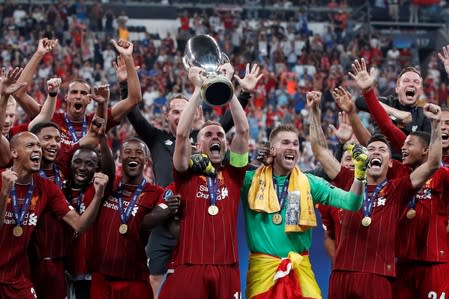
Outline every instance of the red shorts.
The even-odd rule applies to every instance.
[[[25,280],[12,284],[0,284],[0,298],[5,299],[36,299],[37,297],[36,293],[31,282],[32,281]]]
[[[166,280],[163,284],[158,299],[164,299],[195,298],[208,298],[221,299],[240,298],[240,278],[238,265],[181,265],[176,267],[175,272],[168,275]]]
[[[97,299],[108,299],[112,298],[117,299],[140,298],[153,299],[153,293],[149,281],[127,281],[121,280],[111,279],[97,272],[92,274],[92,279],[90,291],[90,297]]]
[[[349,298],[354,299],[380,299],[378,298],[387,299],[392,299],[392,286],[391,279],[387,277],[375,274],[358,272],[342,271],[332,271],[330,279],[328,298],[339,299]]]
[[[446,297],[449,295],[449,281],[448,277],[449,271],[449,263],[418,263],[410,261],[401,261],[397,263],[397,277],[393,285],[393,294],[394,298],[402,299],[403,298],[411,299],[416,298],[443,298],[442,294],[444,293]]]
[[[64,263],[62,259],[54,259],[52,260],[42,260],[34,264],[31,274],[32,276],[32,280],[36,290],[39,299],[62,299],[66,298],[67,294],[67,288],[64,271]]]

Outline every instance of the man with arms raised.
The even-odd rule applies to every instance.
[[[86,82],[82,80],[74,80],[68,83],[67,93],[65,97],[66,105],[66,112],[55,113],[52,120],[60,126],[61,136],[64,143],[73,144],[79,141],[83,136],[87,134],[87,129],[94,115],[86,113],[86,108],[91,99],[90,94],[90,85]],[[123,60],[127,70],[128,76],[128,96],[125,100],[117,102],[112,108],[104,112],[97,113],[98,117],[108,119],[106,130],[120,123],[121,119],[134,107],[141,101],[141,92],[139,79],[135,70],[134,62],[132,54],[133,50],[133,44],[127,41],[121,40],[117,42],[111,39],[111,42],[120,54],[119,59]],[[45,54],[51,52],[56,45],[57,41],[45,39],[40,39],[37,50],[24,69],[18,81],[19,83],[24,82],[30,84],[40,62]],[[39,113],[40,108],[37,102],[28,95],[25,90],[20,90],[15,93],[15,98],[29,116],[32,118]]]
[[[216,170],[214,174],[209,176],[194,174],[189,170],[189,161],[192,149],[189,137],[193,123],[194,113],[200,104],[200,90],[204,77],[200,68],[192,67],[189,71],[189,79],[195,84],[195,90],[179,121],[176,138],[175,151],[173,158],[175,186],[177,192],[181,195],[180,226],[178,245],[174,259],[176,265],[175,272],[169,276],[161,291],[160,298],[178,298],[182,297],[197,298],[232,298],[239,295],[240,290],[236,227],[238,205],[240,197],[240,190],[248,158],[248,150],[249,126],[243,109],[235,95],[230,102],[230,109],[235,125],[235,134],[230,146],[230,161],[223,164],[225,153],[227,148],[224,129],[216,122],[206,122],[200,130],[198,134],[196,147],[199,152],[207,155]],[[210,273],[216,273],[212,279]]]

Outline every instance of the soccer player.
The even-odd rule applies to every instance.
[[[87,132],[88,127],[93,117],[93,114],[86,114],[86,108],[91,99],[90,94],[90,85],[86,82],[82,80],[73,80],[68,85],[67,93],[65,97],[66,105],[66,112],[55,113],[52,120],[60,126],[61,136],[64,143],[73,144],[79,141]],[[123,59],[128,72],[128,96],[125,100],[117,102],[112,108],[107,110],[107,117],[98,113],[99,116],[108,120],[106,130],[120,123],[121,119],[141,101],[141,94],[140,83],[135,69],[133,57],[133,44],[127,41],[120,40],[117,42],[111,39],[111,42],[120,55],[119,59]],[[40,39],[39,43],[36,51],[29,61],[17,82],[24,82],[31,83],[33,75],[36,71],[44,55],[51,52],[57,44],[56,40]],[[36,101],[26,94],[25,90],[20,90],[14,94],[16,99],[30,117],[33,117],[39,113],[40,107]]]
[[[393,298],[426,298],[436,295],[438,299],[443,294],[449,294],[449,283],[444,278],[449,271],[449,258],[446,254],[449,250],[449,241],[446,230],[448,214],[447,209],[449,197],[443,186],[449,182],[449,168],[442,167],[425,183],[415,196],[409,199],[408,205],[400,214],[397,244],[397,277],[393,285]],[[372,88],[372,79],[366,71],[366,67],[362,60],[362,64],[354,69],[354,78],[365,95],[370,110],[374,119],[384,133],[394,140],[395,145],[404,140],[401,150],[403,164],[413,169],[424,163],[427,159],[430,136],[422,132],[411,133],[405,138],[404,133],[394,125],[380,105]],[[441,135],[446,129],[449,122],[449,110],[441,111]],[[442,140],[443,154],[447,150],[448,144],[447,140]]]
[[[149,150],[144,142],[136,138],[128,138],[122,145],[120,151],[120,157],[122,164],[122,177],[115,187],[115,192],[104,201],[95,228],[95,239],[93,252],[95,257],[91,291],[91,298],[128,298],[132,297],[139,298],[153,298],[153,293],[148,278],[149,274],[146,262],[145,246],[150,232],[143,230],[144,225],[144,216],[149,212],[162,196],[163,189],[146,181],[143,175],[144,166],[149,158]],[[109,248],[105,252],[104,248]]]
[[[38,297],[43,299],[48,298],[65,298],[67,294],[67,290],[64,272],[64,264],[69,244],[63,225],[51,211],[47,211],[43,213],[37,226],[31,241],[32,254],[31,257],[31,272],[33,281]],[[55,123],[49,122],[41,122],[32,127],[30,131],[38,137],[42,148],[42,152],[41,169],[38,171],[41,177],[47,178],[56,184],[61,190],[63,182],[69,175],[70,163],[73,153],[79,146],[95,148],[98,142],[98,134],[104,131],[105,120],[97,118],[92,121],[88,134],[82,138],[78,144],[73,146],[62,144],[59,129]]]
[[[147,145],[151,153],[155,178],[155,183],[163,187],[167,186],[173,182],[172,160],[176,137],[176,132],[180,116],[189,101],[182,95],[178,94],[169,98],[165,106],[164,118],[167,124],[167,130],[157,128],[148,122],[136,106],[128,115],[129,120],[138,135]],[[147,249],[147,256],[149,257],[150,279],[153,290],[154,298],[156,298],[163,279],[163,275],[167,272],[167,265],[173,249],[176,244],[176,237],[169,233],[163,224],[152,229]],[[247,64],[244,79],[234,75],[242,90],[238,98],[243,107],[247,105],[250,97],[250,93],[255,87],[261,76],[259,67],[256,63],[251,67]],[[118,79],[121,83],[122,97],[126,97],[127,90],[126,81],[127,75],[123,64],[119,61],[115,65]],[[204,121],[201,117],[202,113],[196,112],[195,122],[190,136],[194,144],[199,129]],[[220,123],[226,131],[230,130],[233,124],[230,115],[227,111]],[[223,66],[231,80],[233,73],[233,68],[229,63]]]
[[[325,180],[308,174],[303,174],[296,165],[300,156],[299,147],[298,132],[294,126],[286,124],[275,127],[269,137],[270,146],[274,152],[273,164],[269,166],[263,166],[254,171],[247,172],[242,190],[242,196],[249,248],[251,252],[247,280],[247,298],[285,298],[290,294],[298,298],[302,295],[306,298],[321,298],[321,293],[314,277],[308,257],[308,252],[311,242],[311,230],[316,224],[314,208],[315,203],[330,205],[355,211],[360,208],[362,200],[362,183],[358,180],[354,180],[351,191],[347,193],[339,189],[331,187]],[[353,151],[354,157],[363,158],[358,156],[361,152]]]
[[[5,252],[0,259],[0,297],[6,299],[11,298],[36,298],[35,292],[29,277],[27,251],[27,247],[32,234],[43,212],[47,209],[52,210],[58,218],[62,219],[78,232],[85,230],[93,222],[99,207],[108,179],[106,175],[99,173],[94,178],[95,191],[94,204],[81,216],[68,204],[63,194],[55,184],[46,179],[39,176],[40,165],[42,153],[39,138],[30,132],[22,132],[13,137],[10,144],[13,161],[12,169],[7,169],[2,172],[0,202],[7,200],[6,213],[3,227],[0,230],[0,245]]]
[[[198,133],[196,148],[198,152],[206,154],[217,172],[213,175],[209,176],[195,174],[189,171],[189,162],[192,150],[189,137],[194,117],[194,113],[200,104],[200,89],[204,79],[201,68],[193,67],[189,71],[189,79],[196,85],[192,97],[181,115],[177,130],[173,163],[175,169],[174,176],[176,189],[181,196],[180,227],[178,245],[174,259],[176,266],[174,273],[168,277],[162,288],[159,298],[232,298],[239,295],[240,291],[236,227],[238,202],[240,197],[240,190],[248,158],[248,149],[249,127],[243,108],[235,96],[231,99],[230,108],[235,125],[235,134],[230,145],[230,161],[223,164],[225,152],[227,148],[224,130],[219,123],[211,122],[206,122]]]

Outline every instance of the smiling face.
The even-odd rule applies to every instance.
[[[44,161],[49,162],[54,162],[61,148],[61,139],[59,130],[54,127],[50,126],[41,129],[41,130],[37,135],[40,141],[42,148],[42,157]]]
[[[90,102],[90,98],[86,95],[88,95],[90,91],[90,87],[87,83],[75,81],[69,84],[68,91],[66,96],[67,108],[67,113],[70,119],[74,121],[82,121],[83,118],[86,111],[86,107]]]
[[[88,149],[78,149],[74,154],[72,158],[71,165],[72,179],[73,185],[77,187],[81,187],[85,186],[90,183],[94,175],[97,168],[99,162],[98,160],[98,156],[95,151]]]
[[[224,129],[219,125],[215,124],[211,124],[202,128],[199,132],[197,138],[197,150],[202,153],[207,154],[211,162],[215,166],[219,166],[222,162],[224,158],[227,147]]]
[[[120,152],[120,156],[122,164],[123,175],[125,182],[129,183],[140,179],[143,174],[144,167],[148,159],[147,151],[146,147],[144,143],[137,140],[127,140],[122,146]]]
[[[35,172],[39,171],[42,154],[41,146],[39,140],[37,136],[29,132],[24,132],[15,136],[11,141],[11,153],[13,160],[14,166],[24,170],[28,172]]]
[[[402,155],[402,160],[403,164],[411,167],[415,168],[425,162],[427,158],[428,151],[428,147],[421,138],[415,135],[408,135],[401,149]]]
[[[374,141],[367,145],[368,155],[368,170],[367,172],[368,180],[372,180],[376,182],[381,181],[385,179],[388,171],[388,169],[391,165],[391,152],[388,145],[381,141]]]
[[[408,106],[415,106],[417,101],[422,93],[422,79],[420,75],[413,71],[409,71],[402,74],[397,81],[396,87],[395,89],[399,100],[401,104]]]
[[[276,134],[276,136],[270,141],[270,145],[274,153],[273,168],[276,175],[286,175],[296,166],[298,161],[300,157],[299,142],[298,134],[296,132],[288,131],[281,131]]]

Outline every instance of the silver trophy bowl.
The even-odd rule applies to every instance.
[[[204,71],[205,79],[201,88],[201,97],[206,103],[212,106],[221,106],[227,104],[232,99],[234,92],[233,86],[230,80],[219,72],[218,68],[222,65],[229,62],[228,56],[222,52],[214,39],[208,35],[198,35],[189,39],[187,43],[183,60],[183,64],[188,71],[192,66],[201,67]]]

